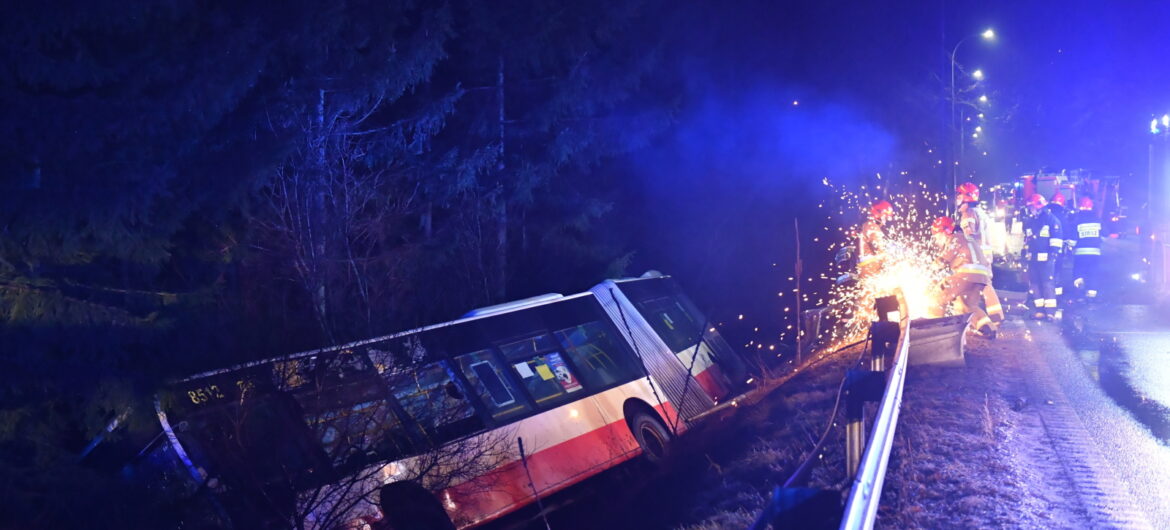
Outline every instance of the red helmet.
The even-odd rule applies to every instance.
[[[956,187],[956,192],[958,201],[963,203],[974,202],[979,202],[979,190],[978,186],[971,182],[966,182]]]
[[[1027,201],[1027,205],[1032,208],[1037,210],[1047,205],[1047,202],[1039,193],[1031,195]]]
[[[871,205],[869,213],[871,218],[883,220],[887,219],[893,215],[892,206],[887,200],[881,200]]]
[[[955,228],[955,222],[951,217],[943,216],[935,219],[931,226],[932,232],[937,233],[943,233],[950,234],[954,232]]]
[[[1083,196],[1078,199],[1078,209],[1083,210],[1093,210],[1093,203],[1092,199],[1088,196]]]
[[[1062,207],[1066,206],[1066,198],[1061,192],[1057,191],[1053,195],[1050,200],[1051,203],[1060,205]]]

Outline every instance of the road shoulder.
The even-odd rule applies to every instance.
[[[1136,509],[1130,493],[1114,475],[1049,366],[1052,355],[1073,359],[1053,325],[1006,321],[997,341],[972,340],[968,348],[966,368],[913,367],[908,377],[900,425],[878,522],[885,528],[991,527],[1150,527],[1144,514]]]

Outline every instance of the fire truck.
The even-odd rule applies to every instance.
[[[1023,220],[1027,213],[1026,199],[1037,193],[1050,202],[1057,192],[1064,196],[1068,210],[1075,209],[1078,200],[1082,197],[1091,197],[1095,209],[1100,213],[1105,237],[1120,238],[1140,233],[1141,229],[1132,215],[1127,203],[1122,199],[1121,180],[1118,176],[1095,176],[1090,170],[1077,169],[1073,170],[1050,171],[1041,170],[990,187],[986,207],[993,217],[992,236],[996,266],[999,271],[996,279],[1007,284],[1023,284],[1023,267],[1021,251],[1024,245]]]
[[[1089,170],[1075,169],[1056,172],[1041,171],[1021,176],[1013,181],[992,186],[989,210],[993,213],[995,221],[1004,223],[1006,235],[1020,234],[1020,222],[1025,212],[1027,198],[1037,193],[1049,201],[1058,192],[1065,197],[1068,208],[1073,209],[1081,197],[1091,197],[1095,208],[1101,213],[1106,234],[1110,237],[1120,237],[1138,232],[1139,228],[1130,219],[1131,215],[1128,206],[1121,198],[1121,179],[1116,176],[1096,177]]]

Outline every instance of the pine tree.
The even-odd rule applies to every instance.
[[[608,262],[622,255],[609,248],[599,257],[601,247],[584,242],[591,224],[610,207],[592,172],[605,159],[636,148],[670,122],[667,105],[638,99],[639,89],[658,62],[658,50],[652,36],[633,30],[646,25],[644,4],[601,0],[561,4],[524,0],[511,0],[500,3],[461,2],[456,4],[456,31],[459,36],[448,62],[437,75],[437,82],[458,83],[467,93],[457,104],[454,118],[437,142],[455,146],[474,163],[462,167],[455,191],[437,195],[435,201],[448,207],[452,221],[448,236],[456,249],[454,259],[467,287],[478,294],[474,303],[502,301],[513,294],[510,286],[518,271],[548,269],[547,265],[576,260]],[[538,202],[558,205],[552,208],[537,208]]]
[[[448,10],[444,7],[422,11],[407,4],[389,3],[363,7],[360,17],[346,18],[345,31],[356,46],[324,49],[313,61],[321,64],[316,79],[309,81],[316,89],[294,112],[292,125],[298,132],[295,149],[276,167],[256,198],[254,245],[263,251],[254,265],[271,268],[300,287],[301,295],[326,342],[371,335],[376,321],[384,331],[401,283],[400,264],[411,258],[410,246],[401,244],[404,227],[417,211],[417,175],[429,171],[425,159],[432,137],[440,131],[460,94],[456,87],[431,99],[412,97],[415,90],[428,81],[436,64],[445,57],[444,44],[450,35]]]

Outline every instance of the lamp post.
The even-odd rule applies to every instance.
[[[1160,119],[1156,117],[1151,120],[1149,128],[1150,134],[1148,178],[1147,186],[1147,212],[1151,224],[1149,233],[1151,250],[1148,258],[1150,262],[1151,279],[1159,294],[1164,294],[1170,284],[1170,244],[1166,240],[1170,231],[1170,114],[1164,114]]]
[[[990,28],[980,33],[969,35],[959,40],[950,53],[950,99],[951,103],[950,116],[952,134],[957,134],[960,150],[964,141],[963,135],[956,123],[956,75],[957,63],[956,59],[957,51],[963,43],[975,37],[979,37],[985,40],[990,41],[995,39],[995,32]],[[951,164],[952,176],[951,189],[957,188],[958,161],[954,160]],[[976,70],[973,76],[978,80],[983,78],[983,70]],[[986,102],[986,96],[981,96],[981,102]],[[951,153],[953,157],[957,149],[952,148]]]

